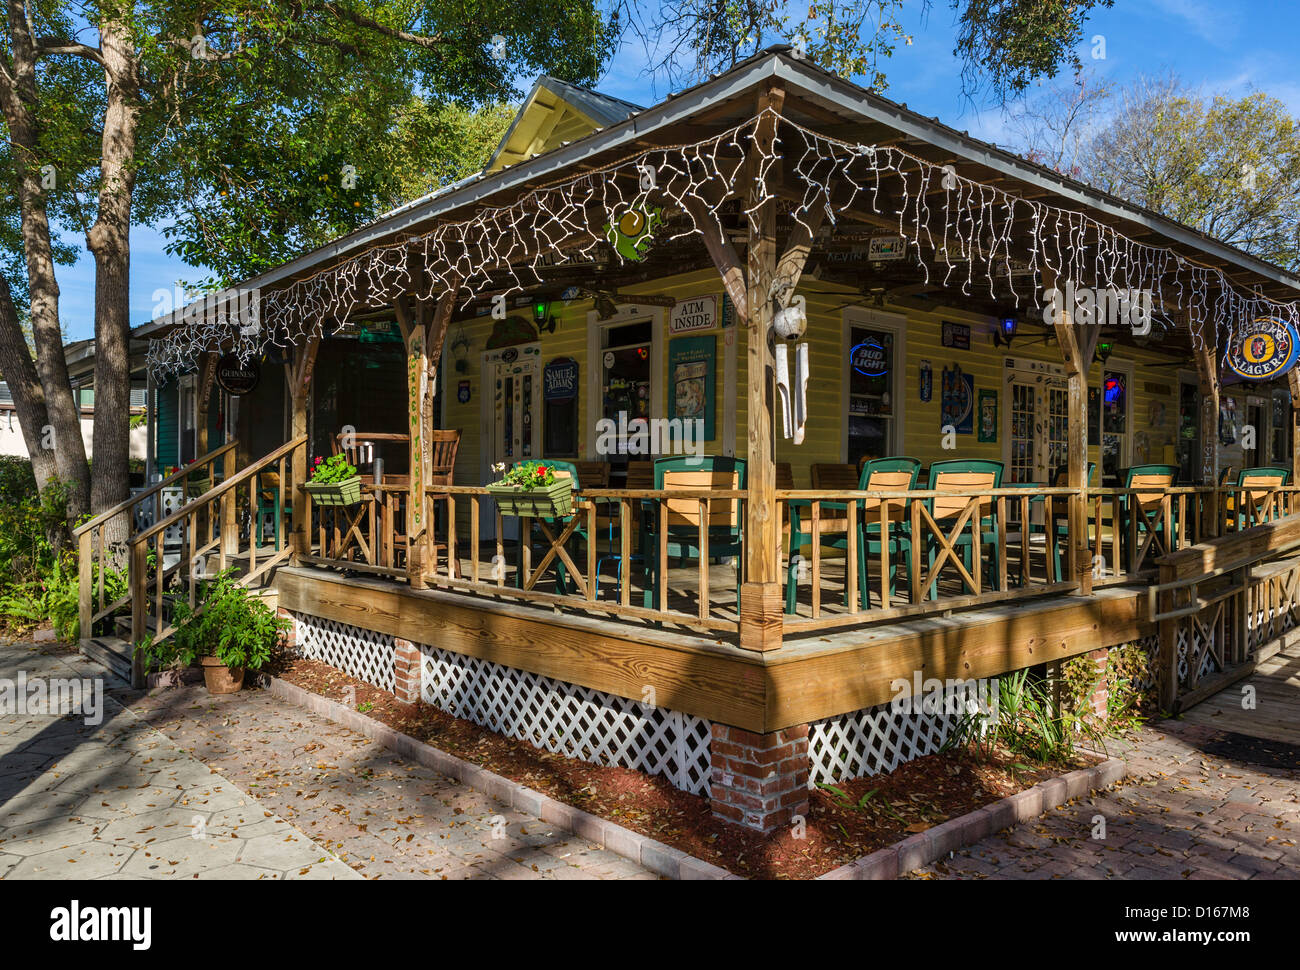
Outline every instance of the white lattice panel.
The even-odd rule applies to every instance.
[[[620,766],[665,776],[676,788],[698,794],[706,793],[709,785],[711,728],[709,722],[692,715],[668,710],[484,660],[422,645],[422,699],[431,705],[505,735],[561,755],[603,765]]]
[[[940,703],[929,705],[920,698],[898,710],[890,703],[810,723],[809,742],[812,781],[826,783],[851,779],[889,771],[907,761],[937,752],[964,715],[968,699],[988,707],[997,691],[997,681],[975,684],[961,684],[945,689]]]
[[[395,651],[393,637],[346,624],[298,613],[295,618],[296,651],[303,657],[321,661],[375,686],[391,692],[395,689],[394,664]]]
[[[1147,667],[1143,674],[1135,676],[1135,688],[1140,692],[1145,692],[1157,686],[1159,679],[1159,660],[1160,640],[1158,634],[1153,634],[1137,641],[1138,645],[1145,650],[1147,661]]]

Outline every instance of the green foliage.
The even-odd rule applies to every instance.
[[[1208,100],[1173,77],[1160,80],[1143,79],[1120,94],[1118,110],[1090,137],[1083,176],[1097,187],[1201,231],[1210,236],[1293,271],[1300,267],[1300,125],[1283,102],[1258,92],[1237,99],[1220,95]]]
[[[36,578],[51,567],[60,549],[67,542],[66,519],[68,488],[61,482],[51,481],[43,495],[38,494],[30,461],[24,458],[0,457],[0,585]]]
[[[555,480],[554,469],[537,460],[520,463],[506,470],[503,462],[493,466],[495,470],[502,474],[501,480],[492,484],[508,485],[515,486],[525,491],[529,491],[554,484]]]
[[[176,630],[171,638],[160,643],[149,637],[136,647],[152,669],[164,669],[175,665],[188,666],[205,656],[213,656],[229,667],[257,670],[270,661],[272,648],[288,629],[289,621],[278,617],[259,597],[237,583],[232,568],[201,584],[198,607],[192,609],[184,599],[179,600],[174,604]]]
[[[357,475],[357,469],[349,463],[345,455],[341,453],[330,456],[327,460],[317,456],[312,472],[310,481],[319,484],[332,484],[347,480]]]
[[[49,619],[58,638],[65,642],[74,642],[80,637],[79,614],[79,577],[76,556],[64,554],[33,578],[10,585],[0,594],[0,618],[14,632],[21,633],[36,627]],[[123,596],[128,592],[125,574],[111,568],[96,565],[92,573],[93,587],[98,588],[100,570],[103,570],[104,592],[106,604]]]
[[[1138,727],[1145,719],[1146,714],[1156,709],[1154,683],[1148,684],[1150,659],[1146,650],[1138,642],[1108,649],[1104,675],[1107,687],[1106,725],[1109,731],[1117,732]],[[1104,674],[1098,672],[1094,661],[1082,655],[1064,662],[1061,667],[1063,704],[1084,716],[1090,713],[1089,702]]]
[[[1001,676],[998,681],[997,709],[990,713],[978,712],[965,714],[944,743],[944,751],[966,747],[984,757],[990,757],[997,749],[1004,749],[1016,756],[1042,764],[1062,764],[1070,761],[1081,740],[1104,749],[1104,734],[1090,719],[1067,707],[1055,711],[1048,683],[1031,680],[1028,669]]]
[[[799,6],[772,0],[657,0],[653,3],[630,3],[631,25],[644,41],[653,71],[671,81],[694,80],[730,67],[774,43],[789,43],[801,51],[804,58],[844,77],[856,79],[877,91],[888,87],[884,65],[899,45],[913,42],[903,21],[910,13],[904,0],[814,0]],[[1062,64],[1080,66],[1076,48],[1083,38],[1083,25],[1094,8],[1111,6],[1114,0],[947,0],[959,23],[955,53],[962,63],[965,92],[972,96],[985,88],[999,100],[1008,100],[1037,78],[1054,76]],[[919,11],[922,18],[930,12],[931,0],[924,0]]]

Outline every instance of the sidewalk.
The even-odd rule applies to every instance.
[[[105,696],[105,722],[89,728],[78,718],[0,715],[0,878],[419,878],[450,879],[587,878],[646,879],[655,876],[621,857],[515,811],[422,767],[410,765],[371,741],[252,689],[226,696],[208,695],[201,686],[132,694],[120,683]],[[21,644],[0,646],[0,678],[97,677],[104,671],[73,654],[56,656]]]
[[[1300,879],[1300,749],[1185,722],[1165,721],[1144,729],[1135,748],[1125,753],[1137,778],[1114,789],[1061,807],[1032,822],[996,834],[912,874],[913,878],[1078,879]],[[1096,838],[1098,815],[1105,819],[1104,838]]]

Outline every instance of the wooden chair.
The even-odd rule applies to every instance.
[[[1271,516],[1270,503],[1276,489],[1289,484],[1290,469],[1277,466],[1261,466],[1242,470],[1237,475],[1237,504],[1240,508],[1237,518],[1237,531],[1268,521]]]
[[[656,608],[662,592],[666,592],[668,557],[682,560],[700,557],[700,501],[694,498],[677,500],[666,498],[666,533],[661,535],[659,501],[643,501],[643,508],[649,513],[643,551],[647,573],[644,606],[649,609]],[[698,458],[668,457],[654,461],[654,490],[742,490],[746,488],[746,464],[744,459],[713,456]],[[744,546],[738,499],[719,499],[709,501],[706,524],[709,558],[740,557]],[[741,571],[738,565],[736,586],[737,606],[739,610]],[[698,591],[702,600],[707,600],[710,591],[706,588]]]
[[[857,480],[843,485],[846,474],[853,473],[853,466],[845,464],[817,464],[812,467],[814,489],[832,491],[913,489],[921,462],[912,458],[890,458],[863,462]],[[880,520],[881,499],[858,500],[857,548],[859,601],[864,609],[870,605],[867,575],[868,554],[881,552]],[[789,558],[786,589],[786,614],[795,614],[797,607],[797,573],[796,550],[813,540],[810,518],[811,501],[795,500],[789,503]],[[828,501],[819,504],[818,544],[848,552],[848,503]],[[891,529],[886,541],[891,558],[905,548],[910,550],[910,540],[898,529]],[[905,500],[891,503],[889,517],[890,523],[905,523]],[[889,572],[890,594],[894,592],[896,562],[891,561]],[[846,577],[845,604],[848,600],[848,586]]]
[[[1120,503],[1123,518],[1121,542],[1125,562],[1130,572],[1136,571],[1134,559],[1137,551],[1133,546],[1133,531],[1136,530],[1137,549],[1145,546],[1144,535],[1153,533],[1152,541],[1159,540],[1165,553],[1174,551],[1165,532],[1164,518],[1161,514],[1166,490],[1172,485],[1179,470],[1175,466],[1159,464],[1131,466],[1126,472],[1124,488],[1138,491],[1121,496]],[[1174,520],[1171,524],[1174,535],[1178,530],[1178,523]],[[1177,517],[1174,509],[1170,518]]]
[[[999,460],[958,460],[936,461],[929,467],[928,489],[962,492],[980,492],[1000,487],[1004,466]],[[971,517],[979,534],[981,548],[989,543],[991,572],[996,573],[999,565],[998,530],[996,503],[992,497],[984,496]],[[974,564],[972,530],[969,520],[958,536],[943,540],[932,532],[927,539],[928,565],[932,574],[939,555],[939,545],[949,542],[955,551],[960,551],[966,571],[973,575]],[[932,497],[924,500],[927,509],[940,527],[954,525],[970,501],[959,495],[945,497]],[[938,575],[933,575],[930,592],[931,598],[937,598]],[[980,593],[972,588],[963,575],[963,585],[970,593]]]

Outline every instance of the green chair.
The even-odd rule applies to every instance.
[[[1132,546],[1130,522],[1135,522],[1138,547],[1142,547],[1146,533],[1156,533],[1166,553],[1173,551],[1168,536],[1164,535],[1164,518],[1158,515],[1153,526],[1150,516],[1162,507],[1166,490],[1172,486],[1178,473],[1177,466],[1161,464],[1133,465],[1126,470],[1124,490],[1140,490],[1135,493],[1120,496],[1122,522],[1121,546],[1126,570],[1133,572],[1132,559],[1136,552]],[[1177,535],[1176,507],[1171,514],[1175,517],[1171,524]]]
[[[881,499],[858,500],[857,543],[859,602],[864,609],[869,607],[868,570],[869,556],[880,554],[882,541],[879,514]],[[921,461],[908,457],[894,457],[866,461],[862,464],[857,490],[909,490],[914,489]],[[786,591],[786,614],[795,614],[797,604],[797,572],[796,551],[814,540],[810,520],[805,521],[811,510],[811,501],[794,500],[789,503],[790,534]],[[891,597],[895,594],[897,559],[911,553],[910,524],[906,500],[891,502],[889,517],[894,526],[885,541],[890,559],[888,582]],[[847,502],[821,502],[819,508],[819,536],[815,539],[822,545],[847,552]],[[847,605],[848,588],[846,583],[845,600]]]
[[[661,537],[665,544],[667,557],[682,560],[699,558],[700,511],[699,500],[694,498],[678,500],[667,498],[660,500],[667,505],[666,536],[660,537],[662,524],[658,500],[643,500],[643,510],[647,511],[644,550],[647,577],[643,605],[649,609],[657,608],[668,562],[659,562]],[[746,489],[746,464],[744,459],[716,456],[659,458],[654,464],[654,490],[659,491],[691,491],[705,489],[726,491]],[[709,558],[740,557],[744,546],[738,499],[720,499],[709,502],[707,529]],[[738,564],[736,592],[739,607],[741,572]],[[702,589],[699,596],[707,599],[708,589]]]
[[[578,471],[575,464],[569,461],[542,459],[541,463],[552,469],[557,480],[567,478],[571,480],[571,486],[576,498],[581,489]],[[548,517],[533,520],[529,535],[526,540],[521,536],[520,542],[528,541],[531,547],[533,539],[532,530],[540,531],[539,522],[546,522],[551,528],[552,533],[558,535],[558,530],[564,529],[572,516]],[[566,595],[568,591],[567,573],[563,560],[557,556],[553,561],[556,572],[556,590],[561,595]],[[579,518],[579,523],[575,528],[573,534],[579,536],[585,541],[590,541],[587,535],[585,521]],[[516,573],[516,585],[522,588],[524,580],[522,561]],[[578,514],[575,509],[574,515]]]
[[[292,515],[292,508],[287,505],[282,505],[280,499],[280,478],[278,472],[264,471],[257,474],[257,480],[255,515],[258,547],[264,545],[264,527],[268,516],[273,520],[275,551],[280,551],[282,547],[282,523],[284,515]]]
[[[999,460],[959,460],[936,461],[930,465],[928,484],[929,490],[948,490],[980,492],[1001,487],[1003,465]],[[993,497],[986,497],[979,504],[979,509],[970,519],[977,519],[981,545],[989,545],[991,573],[996,573],[999,565],[997,506]],[[925,498],[925,506],[940,527],[956,523],[970,500],[959,496]],[[969,520],[952,543],[961,554],[967,573],[973,573],[973,552],[972,531]],[[939,539],[931,533],[927,538],[928,566],[932,572],[939,555]],[[932,577],[930,597],[937,598],[938,575]],[[981,591],[971,589],[963,576],[963,585],[973,594]]]
[[[1268,500],[1274,489],[1289,484],[1290,470],[1279,466],[1262,466],[1242,469],[1237,475],[1236,484],[1238,491],[1235,497],[1238,508],[1237,531],[1250,527],[1252,522],[1258,524],[1264,521],[1268,511],[1263,504]]]

